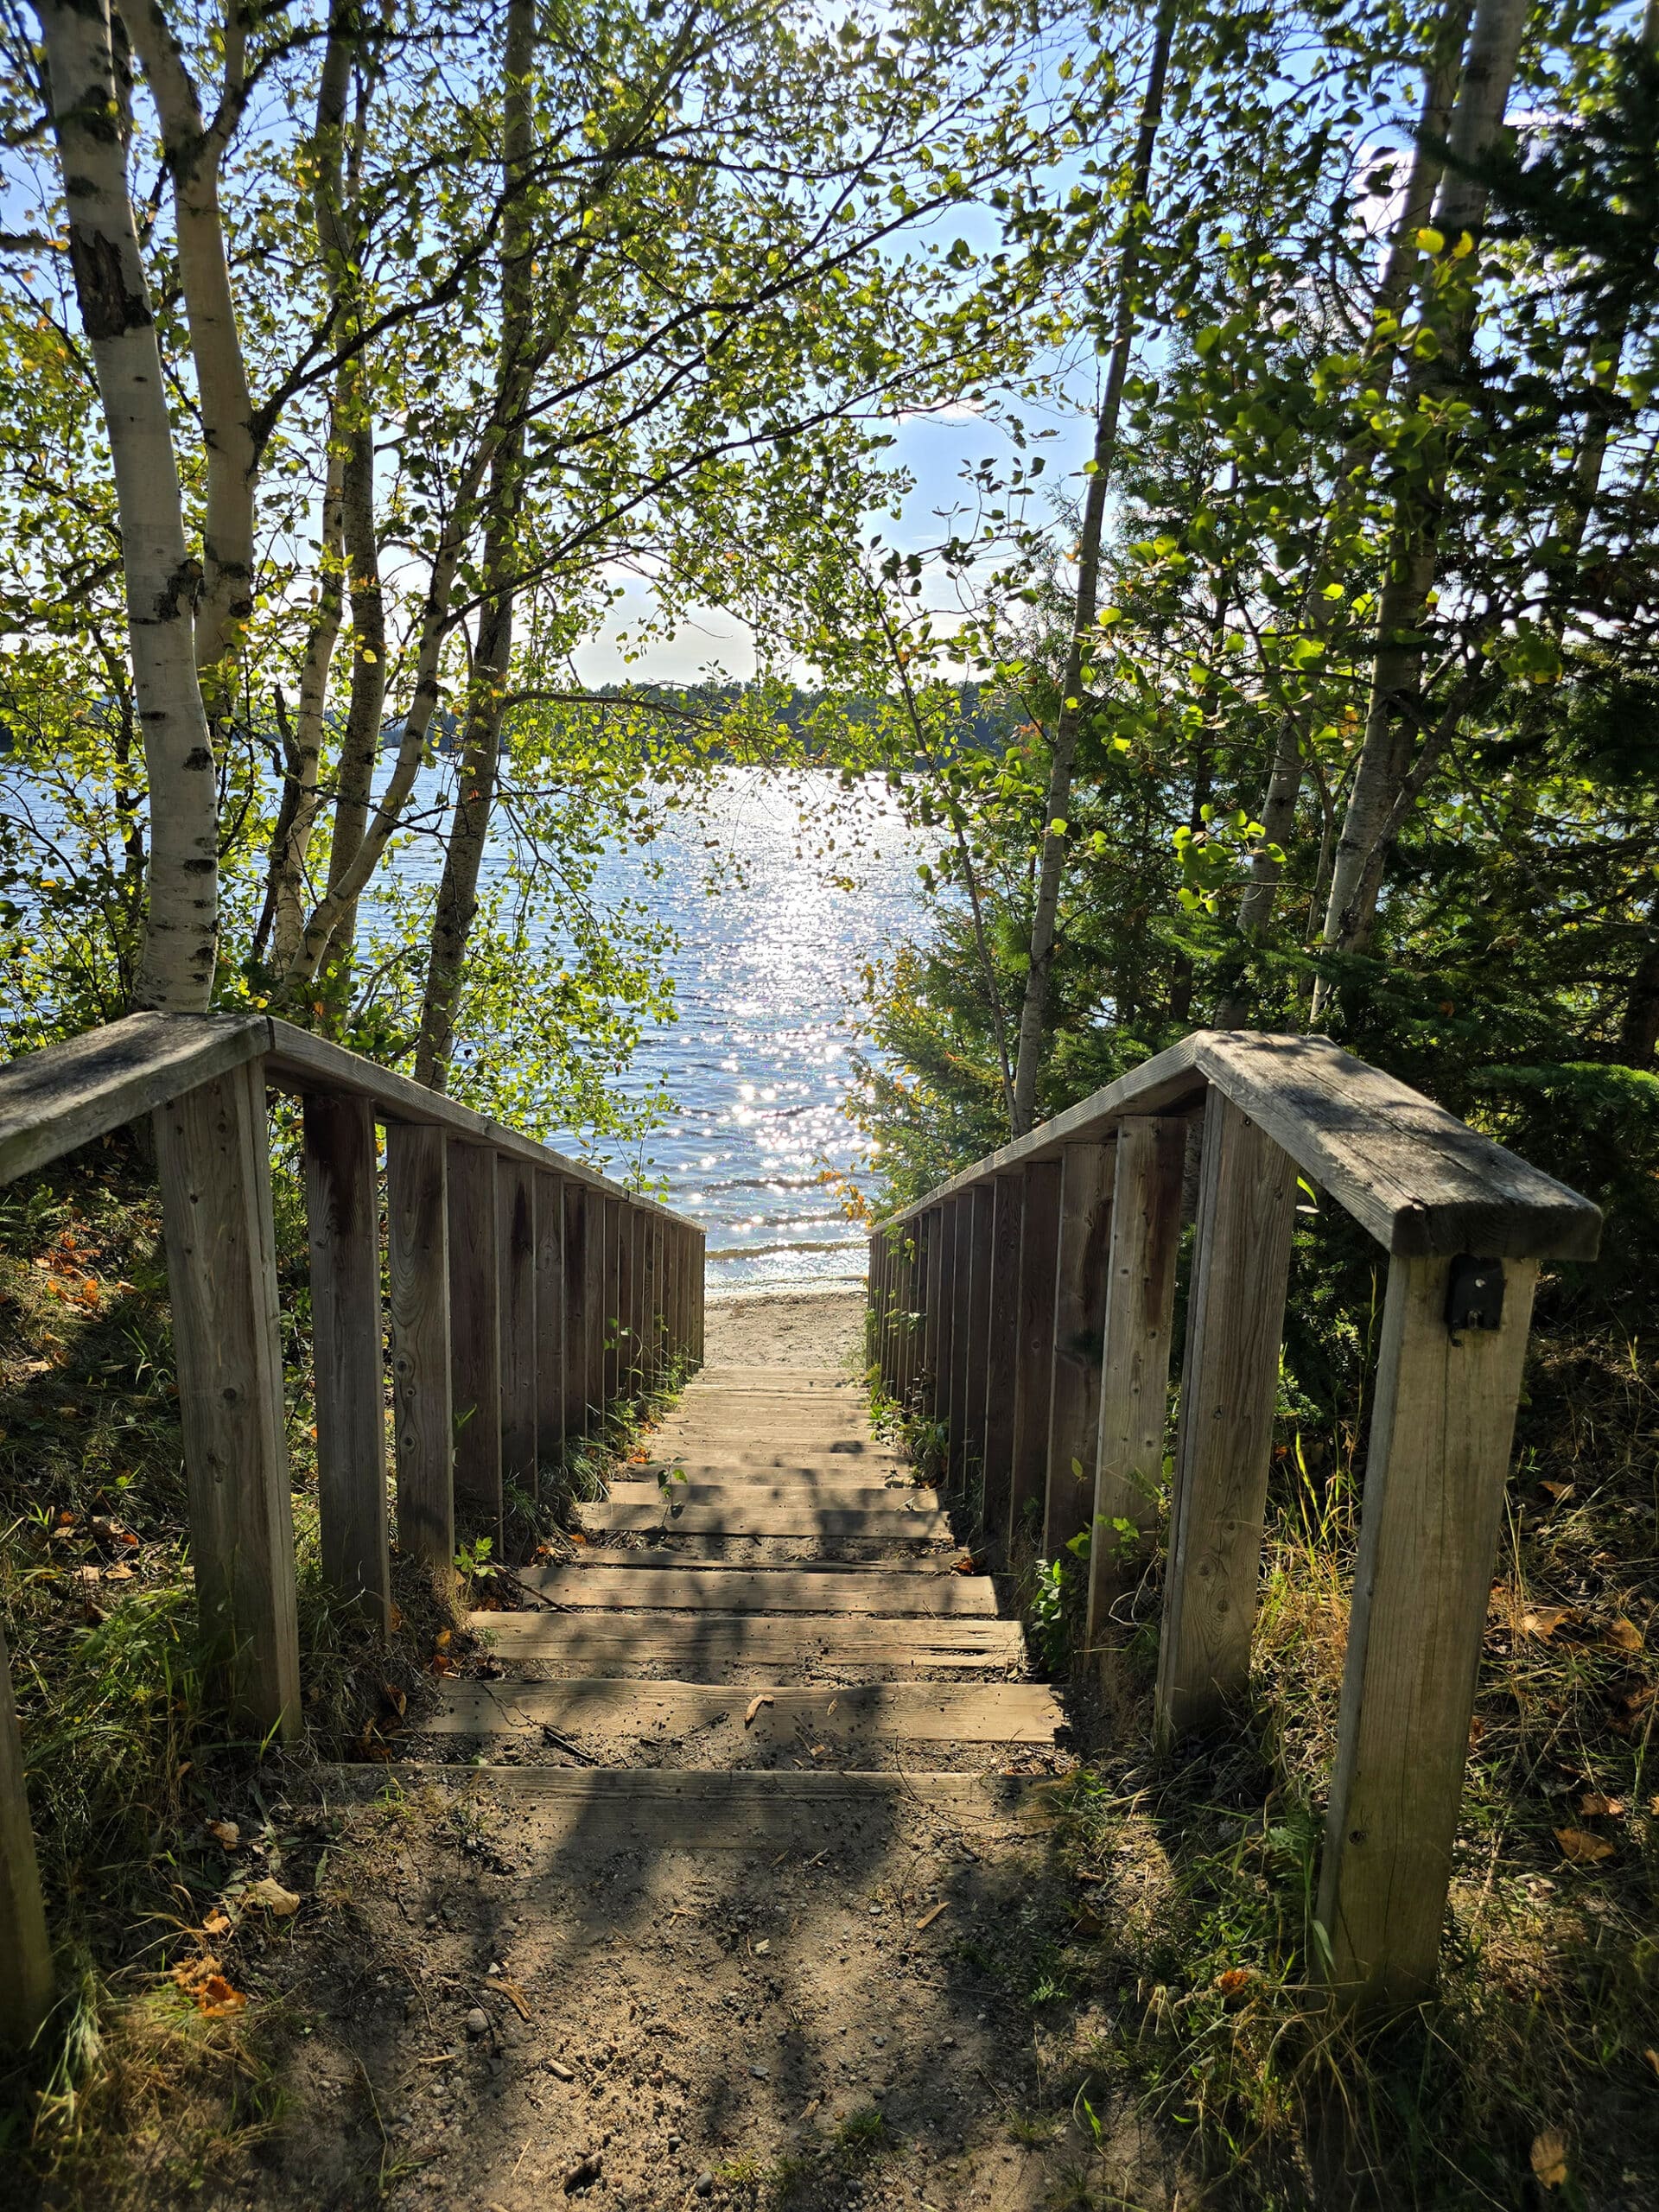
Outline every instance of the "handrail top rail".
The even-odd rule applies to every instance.
[[[1105,1141],[1126,1117],[1191,1109],[1212,1084],[1268,1134],[1312,1182],[1338,1202],[1391,1254],[1412,1257],[1471,1252],[1491,1258],[1592,1259],[1599,1247],[1602,1217],[1594,1203],[1465,1123],[1430,1099],[1320,1036],[1214,1030],[1196,1032],[1025,1135],[966,1168],[874,1227],[876,1231],[901,1229],[943,1201],[1000,1174],[1059,1155],[1069,1143]]]
[[[0,1065],[0,1186],[105,1135],[205,1082],[258,1058],[269,1082],[289,1092],[334,1091],[369,1099],[385,1121],[439,1125],[464,1141],[489,1147],[691,1228],[702,1225],[505,1125],[334,1042],[266,1014],[181,1014],[146,1012],[133,1014]]]

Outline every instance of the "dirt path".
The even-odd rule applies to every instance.
[[[795,1298],[710,1308],[708,1372],[646,1443],[652,1459],[594,1510],[575,1562],[523,1570],[524,1589],[557,1608],[496,1616],[491,1655],[452,1686],[393,1775],[336,1769],[323,1803],[286,1824],[272,1869],[303,1901],[286,1925],[245,1923],[237,1967],[283,2026],[274,2067],[287,2107],[256,2156],[205,2201],[276,2208],[386,2203],[510,2212],[568,2199],[620,2207],[1000,2208],[1170,2205],[1177,2177],[1160,2148],[1120,2115],[1101,2056],[1111,2023],[1084,2006],[1052,2007],[1046,1967],[1077,1919],[1080,1892],[1052,1851],[1052,1791],[1072,1761],[1054,1738],[1064,1715],[1048,1689],[1027,1679],[1019,1629],[961,1557],[939,1503],[874,1437],[848,1370],[859,1302]]]

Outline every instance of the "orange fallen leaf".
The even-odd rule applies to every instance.
[[[1540,1487],[1555,1501],[1559,1502],[1572,1493],[1573,1485],[1570,1483],[1545,1480],[1540,1483]]]
[[[1548,1607],[1530,1610],[1523,1615],[1521,1624],[1522,1632],[1547,1641],[1560,1625],[1572,1618],[1571,1609],[1561,1607]]]
[[[1610,1646],[1628,1652],[1634,1652],[1643,1649],[1644,1640],[1641,1631],[1626,1618],[1621,1616],[1613,1622],[1607,1630],[1604,1640]]]
[[[391,1632],[395,1634],[400,1631],[404,1625],[404,1618],[401,1608],[394,1602],[390,1608],[390,1618]]]
[[[1564,2137],[1559,2130],[1548,2129],[1540,2133],[1535,2139],[1530,2149],[1530,2163],[1535,2175],[1543,2188],[1553,2189],[1560,2186],[1567,2177],[1567,2147]]]
[[[234,1851],[239,1844],[239,1827],[237,1822],[228,1820],[218,1820],[207,1822],[207,1832],[227,1851]]]
[[[232,1931],[232,1923],[227,1914],[221,1908],[216,1908],[205,1917],[202,1932],[212,1936],[220,1936]]]
[[[174,1967],[172,1979],[190,1996],[203,2016],[211,2018],[228,2016],[244,2009],[248,2002],[246,1995],[234,1988],[223,1974],[220,1961],[215,1956],[207,1955]]]
[[[268,1875],[250,1885],[243,1895],[245,1904],[261,1906],[276,1917],[288,1917],[297,1912],[301,1901],[299,1895],[287,1889]]]
[[[1563,1857],[1573,1864],[1593,1865],[1614,1855],[1616,1847],[1605,1839],[1573,1828],[1562,1828],[1553,1831]]]
[[[1588,1792],[1581,1800],[1580,1808],[1581,1815],[1587,1816],[1622,1816],[1626,1808],[1623,1802],[1609,1798],[1599,1792]]]
[[[442,1628],[437,1633],[435,1639],[435,1649],[441,1651],[446,1649],[452,1641],[452,1630],[448,1628]]]
[[[1645,2048],[1642,2056],[1654,2072],[1656,2077],[1659,2077],[1659,2051],[1652,2048]]]
[[[1234,1967],[1224,1971],[1216,1977],[1214,1986],[1224,1998],[1230,1999],[1243,1994],[1255,1981],[1255,1976],[1250,1969],[1243,1967]]]

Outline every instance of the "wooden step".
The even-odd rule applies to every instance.
[[[855,1687],[767,1685],[763,1691],[686,1683],[575,1677],[554,1682],[462,1680],[446,1686],[445,1711],[419,1722],[420,1733],[480,1735],[505,1732],[536,1735],[545,1726],[569,1735],[588,1730],[609,1738],[677,1739],[693,1732],[725,1725],[729,1738],[749,1747],[790,1743],[802,1725],[832,1751],[889,1742],[1000,1744],[1051,1744],[1065,1716],[1051,1689],[1041,1684],[874,1684]],[[745,1719],[757,1694],[770,1700]]]
[[[792,1470],[832,1473],[862,1470],[862,1479],[869,1479],[872,1472],[910,1472],[909,1463],[890,1449],[856,1438],[822,1443],[798,1440],[760,1445],[751,1429],[735,1440],[688,1437],[656,1431],[645,1440],[647,1458],[626,1464],[652,1467],[700,1463],[761,1471]]]
[[[906,1464],[880,1455],[719,1452],[694,1449],[680,1454],[654,1454],[649,1461],[624,1463],[629,1471],[619,1479],[657,1482],[659,1476],[679,1471],[690,1482],[788,1482],[799,1486],[880,1486],[900,1492],[920,1486],[915,1471]]]
[[[925,1518],[941,1510],[938,1492],[928,1487],[877,1486],[854,1481],[833,1484],[805,1480],[772,1480],[757,1475],[739,1478],[699,1477],[671,1484],[671,1500],[677,1506],[722,1509],[735,1516],[751,1515],[776,1505],[806,1513],[863,1511],[890,1512],[907,1521]],[[662,1486],[653,1478],[647,1480],[617,1480],[612,1484],[608,1503],[613,1505],[646,1506],[659,1511],[664,1500]],[[584,1514],[594,1509],[585,1504],[580,1510]]]
[[[934,1552],[914,1556],[899,1554],[853,1561],[805,1557],[759,1560],[744,1563],[744,1570],[767,1574],[785,1572],[832,1578],[850,1573],[932,1577],[952,1575],[964,1580],[953,1560],[968,1556],[963,1552]],[[594,1547],[584,1548],[569,1564],[584,1571],[635,1570],[650,1575],[680,1567],[702,1573],[720,1571],[723,1562],[702,1552],[683,1553],[664,1545],[636,1548]]]
[[[429,1763],[401,1762],[372,1766],[326,1765],[319,1778],[337,1796],[371,1798],[383,1792],[388,1781],[488,1802],[511,1802],[522,1818],[512,1825],[512,1843],[531,1862],[521,1870],[533,1876],[543,1852],[590,1845],[600,1850],[770,1851],[794,1847],[817,1853],[871,1845],[915,1815],[942,1816],[952,1824],[1042,1822],[1054,1794],[1052,1779],[1017,1775],[893,1771],[820,1773],[804,1770],[596,1769],[522,1766],[450,1767]]]
[[[695,1611],[880,1614],[896,1617],[995,1616],[997,1602],[989,1578],[949,1573],[927,1575],[846,1567],[832,1572],[674,1566],[637,1573],[598,1573],[585,1565],[524,1569],[517,1579],[551,1604],[578,1610],[654,1607]]]
[[[710,1390],[727,1392],[756,1392],[770,1395],[808,1395],[829,1392],[862,1396],[862,1384],[850,1374],[840,1370],[746,1367],[704,1367],[687,1386],[682,1395],[683,1402],[693,1401]]]
[[[785,1502],[764,1501],[746,1505],[739,1496],[701,1503],[677,1488],[669,1501],[657,1496],[634,1502],[612,1500],[581,1509],[581,1525],[591,1532],[644,1532],[659,1529],[677,1535],[950,1541],[950,1521],[940,1512],[912,1511],[897,1505],[845,1507],[804,1497]]]
[[[1019,1622],[984,1617],[944,1619],[843,1616],[645,1612],[623,1614],[477,1611],[468,1623],[505,1662],[572,1668],[588,1675],[634,1668],[690,1682],[728,1680],[734,1669],[781,1669],[803,1664],[833,1673],[836,1668],[880,1669],[896,1678],[910,1678],[924,1671],[983,1672],[1020,1666],[1024,1658],[1023,1634]]]

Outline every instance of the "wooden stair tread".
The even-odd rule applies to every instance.
[[[1052,1744],[1064,1717],[1051,1689],[1035,1683],[880,1683],[852,1687],[768,1685],[763,1690],[684,1682],[588,1677],[548,1681],[462,1680],[447,1685],[445,1709],[420,1723],[421,1732],[434,1734],[535,1733],[546,1726],[565,1732],[594,1730],[639,1738],[678,1737],[692,1731],[723,1726],[747,1746],[790,1741],[802,1722],[833,1751],[849,1739],[988,1744]],[[745,1719],[757,1694],[770,1700]]]
[[[853,1560],[826,1560],[809,1557],[741,1561],[742,1571],[769,1574],[788,1572],[830,1578],[848,1573],[938,1576],[957,1573],[952,1560],[966,1554],[937,1551],[918,1557],[899,1556]],[[734,1564],[702,1552],[684,1553],[657,1546],[627,1548],[596,1546],[584,1548],[569,1564],[583,1570],[622,1569],[653,1573],[685,1568],[702,1573],[717,1572]]]
[[[623,1614],[479,1611],[469,1616],[469,1627],[489,1638],[497,1655],[505,1660],[609,1672],[620,1666],[666,1667],[676,1680],[696,1681],[735,1667],[883,1666],[898,1674],[925,1668],[952,1671],[1016,1666],[1024,1659],[1023,1636],[1020,1623],[990,1616],[945,1619],[850,1616],[643,1612]]]
[[[577,1609],[655,1606],[695,1611],[887,1614],[904,1616],[995,1615],[995,1588],[988,1577],[951,1573],[915,1574],[849,1567],[832,1572],[709,1567],[658,1567],[650,1573],[611,1573],[578,1565],[524,1569],[517,1579],[551,1604]]]
[[[909,1520],[940,1511],[938,1496],[931,1488],[850,1483],[833,1485],[755,1478],[693,1478],[671,1485],[675,1503],[750,1514],[776,1504],[807,1512],[868,1510],[891,1512]],[[663,1487],[653,1479],[612,1483],[609,1504],[661,1508]],[[585,1505],[579,1510],[585,1514],[594,1508]]]
[[[677,1488],[666,1507],[658,1496],[636,1501],[613,1499],[581,1509],[581,1524],[586,1530],[619,1533],[664,1530],[667,1534],[950,1541],[949,1518],[938,1511],[908,1510],[900,1504],[876,1507],[834,1505],[808,1497],[780,1502],[766,1499],[747,1503],[739,1497],[713,1500],[701,1499]]]

